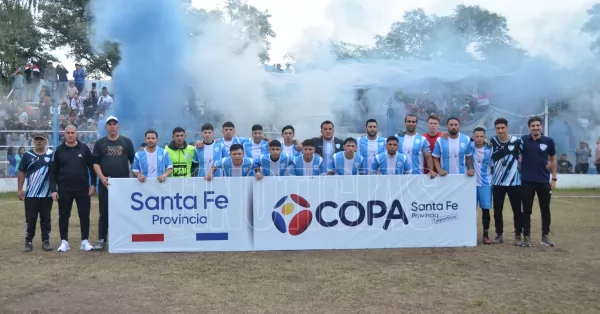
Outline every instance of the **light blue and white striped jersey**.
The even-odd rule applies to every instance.
[[[441,167],[449,174],[466,174],[465,158],[472,155],[472,153],[470,142],[470,137],[460,133],[456,139],[449,138],[445,140],[441,137],[436,140],[436,144],[433,153],[432,152],[433,157],[440,158]]]
[[[471,148],[473,154],[474,168],[476,175],[477,186],[493,186],[492,173],[492,164],[493,162],[491,158],[493,152],[493,148],[485,145],[481,148],[475,147],[475,142],[470,142]]]
[[[248,138],[238,137],[234,137],[229,141],[227,141],[223,138],[217,140],[218,142],[223,143],[225,150],[223,157],[229,157],[229,154],[231,145],[236,144],[243,144],[251,140]]]
[[[255,172],[254,171],[254,162],[251,158],[245,157],[243,159],[242,165],[237,167],[233,165],[231,157],[226,157],[222,159],[215,161],[214,165],[216,168],[221,170],[222,176],[227,177],[237,177],[254,176]]]
[[[399,149],[408,159],[411,164],[412,169],[411,172],[413,174],[423,174],[425,166],[424,158],[424,154],[431,153],[430,145],[428,140],[420,134],[416,133],[418,134],[412,135],[405,135],[401,137],[397,135],[398,141]]]
[[[323,163],[323,158],[316,154],[313,154],[313,158],[311,162],[307,163],[303,161],[303,155],[296,156],[293,160],[293,164],[290,171],[290,175],[295,176],[315,176],[326,175],[326,167],[324,161]]]
[[[362,168],[364,174],[370,174],[371,165],[376,155],[382,153],[386,151],[386,138],[380,136],[373,140],[368,140],[367,136],[357,137],[357,152],[362,156],[363,160]]]
[[[410,174],[412,169],[410,163],[405,155],[399,152],[396,153],[395,156],[391,156],[386,152],[378,154],[374,157],[374,161],[371,165],[371,169],[374,174],[378,171],[383,175],[397,175]]]
[[[354,157],[350,159],[345,158],[343,150],[339,152],[334,154],[327,167],[327,171],[328,173],[332,172],[336,175],[356,175],[362,172],[363,157],[358,154],[359,153],[354,153]]]
[[[223,158],[226,157],[224,143],[215,141],[212,144],[208,145],[205,144],[203,148],[196,148],[192,162],[199,164],[197,177],[204,177],[210,170],[214,162]],[[218,169],[214,176],[221,176]]]
[[[286,146],[283,141],[284,140],[281,140],[281,144],[282,152],[292,157],[295,157],[302,154],[302,151],[297,150],[297,145],[295,144],[290,145],[292,146]]]
[[[145,149],[141,151],[136,152],[134,156],[134,161],[132,167],[132,172],[141,172],[145,177],[150,178],[155,178],[164,174],[165,171],[170,168],[173,168],[173,166],[168,153],[165,149],[161,147],[157,147],[157,150],[153,153],[148,153]]]
[[[280,155],[279,159],[275,162],[271,160],[271,153],[261,155],[259,158],[254,159],[254,169],[260,167],[261,173],[265,176],[286,176],[288,171],[288,167],[293,164],[293,158],[286,154],[282,152]]]
[[[249,140],[242,144],[244,151],[245,157],[248,157],[253,159],[260,158],[260,156],[264,154],[268,154],[268,147],[269,143],[265,140],[260,140],[262,141],[258,144],[254,143],[253,141]]]

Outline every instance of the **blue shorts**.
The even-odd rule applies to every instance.
[[[477,204],[478,202],[480,208],[485,209],[491,209],[492,203],[492,186],[477,186]]]

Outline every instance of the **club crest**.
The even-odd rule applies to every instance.
[[[514,145],[509,145],[508,147],[509,151],[513,151],[514,149]]]
[[[547,145],[545,144],[540,144],[539,146],[542,151],[545,151],[547,149]]]

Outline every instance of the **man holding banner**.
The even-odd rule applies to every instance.
[[[155,130],[148,130],[145,134],[145,148],[135,153],[134,162],[132,166],[132,172],[140,182],[144,183],[148,179],[156,179],[160,182],[163,183],[173,170],[173,166],[170,160],[169,155],[162,147],[157,147],[158,135]]]
[[[129,165],[133,163],[136,150],[130,138],[119,135],[119,126],[118,119],[114,116],[109,116],[106,120],[106,128],[108,135],[98,140],[95,144],[93,151],[94,169],[100,180],[98,189],[99,201],[99,218],[98,243],[93,250],[104,250],[106,244],[108,232],[108,198],[109,178],[130,178]]]

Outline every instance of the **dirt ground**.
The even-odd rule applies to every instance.
[[[33,253],[21,253],[24,231],[23,204],[13,195],[0,195],[0,313],[327,313],[600,313],[600,246],[595,245],[600,242],[600,191],[555,192],[552,202],[552,234],[558,248],[547,248],[539,244],[540,217],[538,207],[534,208],[532,224],[534,246],[530,248],[515,247],[510,244],[451,249],[403,249],[336,251],[171,254],[109,254],[105,252],[82,252],[78,250],[79,227],[76,211],[72,214],[70,230],[72,250],[67,253],[41,252],[38,228]],[[56,204],[53,213],[52,245],[56,248],[59,242]],[[92,240],[96,241],[97,202],[93,202]],[[512,215],[508,206],[505,210],[505,229],[512,229]],[[512,234],[506,232],[504,240],[512,241]]]

